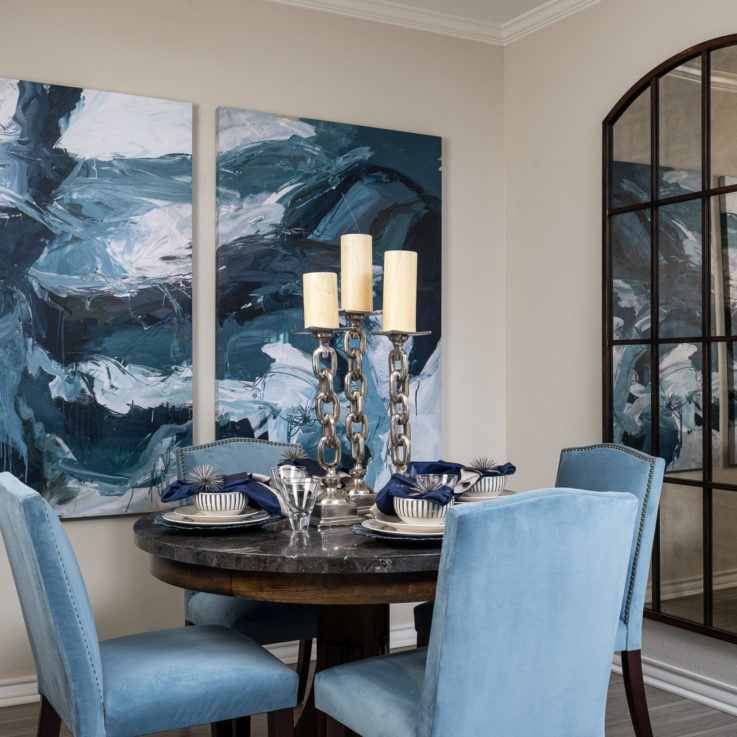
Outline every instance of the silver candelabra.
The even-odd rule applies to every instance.
[[[318,342],[318,347],[314,350],[312,358],[313,373],[317,377],[319,386],[315,401],[316,416],[322,427],[322,435],[317,448],[317,461],[327,474],[321,479],[325,489],[316,505],[313,517],[319,528],[353,524],[357,519],[357,506],[355,502],[348,499],[344,491],[340,489],[340,478],[336,472],[341,460],[342,448],[336,432],[336,425],[340,417],[340,402],[334,387],[334,382],[337,371],[337,354],[331,343],[335,330],[320,328],[309,329]],[[326,457],[326,450],[332,451],[332,457]]]
[[[349,412],[345,420],[346,435],[351,447],[351,455],[355,463],[349,473],[350,479],[345,486],[349,499],[356,502],[360,514],[367,512],[375,500],[375,495],[372,488],[365,481],[366,470],[364,466],[366,441],[368,436],[368,420],[364,407],[367,390],[367,378],[363,368],[363,359],[367,348],[366,334],[361,325],[364,318],[371,313],[363,312],[345,311],[348,326],[344,334],[344,349],[348,363],[348,369],[344,381],[344,389],[346,398],[349,403]]]
[[[410,337],[429,335],[431,331],[411,332],[389,330],[378,333],[387,336],[391,340],[393,347],[389,354],[389,372],[390,384],[389,388],[390,402],[390,450],[392,462],[396,473],[406,475],[406,469],[411,460],[411,436],[409,392],[410,388],[408,358],[403,346]]]

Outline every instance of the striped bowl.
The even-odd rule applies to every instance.
[[[420,498],[410,498],[394,497],[394,508],[398,517],[408,524],[425,524],[432,523],[443,524],[449,505],[438,505]]]
[[[208,515],[215,516],[224,516],[236,514],[242,511],[246,506],[248,502],[248,497],[245,493],[235,491],[233,492],[221,492],[199,493],[192,496],[192,500],[199,511]]]
[[[499,475],[480,478],[470,489],[465,492],[465,495],[473,496],[475,494],[485,495],[494,494],[501,494],[506,485],[507,475]]]

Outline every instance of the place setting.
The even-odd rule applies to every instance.
[[[312,462],[302,458],[298,466],[296,459],[283,459],[277,466],[271,467],[269,476],[247,472],[228,475],[221,474],[210,464],[197,465],[181,480],[177,480],[162,492],[162,501],[172,502],[188,500],[186,504],[160,513],[153,518],[156,524],[179,529],[210,531],[259,528],[268,523],[286,518],[293,534],[307,532],[315,503],[322,490],[320,476],[310,474]]]
[[[227,475],[221,474],[211,464],[203,464],[194,467],[182,480],[177,480],[162,492],[162,501],[171,502],[188,500],[187,504],[159,513],[153,520],[158,524],[179,529],[211,531],[258,528],[282,515],[282,508],[277,496],[267,485],[270,478],[262,474],[242,473]]]
[[[405,474],[395,473],[377,495],[375,504],[369,517],[352,526],[354,533],[380,540],[419,542],[442,542],[444,533],[447,510],[456,503],[492,500],[503,495],[506,484],[506,478],[517,470],[512,464],[496,465],[492,459],[482,458],[473,461],[469,466],[441,461],[428,463],[422,462],[408,463]]]

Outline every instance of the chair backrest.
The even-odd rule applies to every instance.
[[[226,475],[244,472],[251,472],[269,475],[269,467],[277,465],[287,450],[299,450],[301,446],[249,438],[228,438],[213,442],[177,449],[178,478],[183,479],[196,466],[209,463],[220,473]]]
[[[196,466],[206,464],[212,465],[218,472],[225,475],[244,472],[258,473],[268,475],[270,467],[277,465],[287,450],[298,451],[302,446],[249,438],[228,438],[217,441],[188,447],[181,447],[177,449],[178,478],[183,480],[188,473]],[[184,593],[185,611],[185,620],[189,620],[190,615],[189,604],[195,592],[186,588]]]
[[[0,525],[31,645],[36,666],[39,692],[46,697],[62,719],[76,737],[102,737],[105,733],[103,711],[103,689],[100,651],[93,615],[84,582],[75,556],[63,527],[47,502],[36,492],[26,486],[10,473],[0,473]]]
[[[620,618],[627,627],[627,650],[637,650],[641,648],[642,621],[653,542],[656,525],[665,465],[664,460],[618,444],[596,444],[589,446],[565,448],[561,453],[555,486],[598,491],[618,491],[633,493],[639,501],[638,521],[633,534],[629,564],[629,572],[622,599]]]
[[[627,556],[638,503],[631,495],[573,490],[544,489],[483,503],[459,505],[448,511],[418,725],[420,737],[469,737],[482,734],[491,737],[603,737],[608,682],[617,627],[618,602],[627,571]]]

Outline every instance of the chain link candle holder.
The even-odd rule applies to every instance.
[[[313,372],[318,381],[318,392],[315,399],[315,415],[322,428],[322,434],[317,449],[317,461],[327,474],[321,479],[324,489],[316,505],[312,518],[319,529],[353,524],[358,520],[356,503],[348,499],[344,491],[340,489],[340,478],[337,471],[341,459],[342,447],[336,431],[337,423],[340,417],[340,405],[339,398],[334,388],[334,382],[338,367],[337,354],[331,343],[336,330],[323,328],[310,328],[295,332],[300,334],[311,333],[318,342],[318,346],[314,351],[312,357]]]
[[[430,331],[413,332],[393,331],[384,331],[376,334],[386,335],[391,340],[393,347],[389,354],[390,434],[390,453],[392,462],[395,468],[395,473],[406,475],[406,469],[411,460],[411,436],[409,392],[410,386],[408,358],[403,346],[410,337],[429,335]]]
[[[349,411],[345,421],[346,436],[351,446],[351,454],[354,461],[353,468],[349,471],[350,479],[344,487],[349,499],[356,502],[360,514],[368,512],[376,497],[372,489],[365,481],[366,470],[364,466],[366,441],[368,436],[368,420],[364,407],[367,390],[367,379],[363,367],[363,359],[366,352],[366,334],[360,324],[370,312],[344,311],[348,326],[344,335],[344,349],[348,363],[348,369],[344,381],[345,396],[349,403]]]

